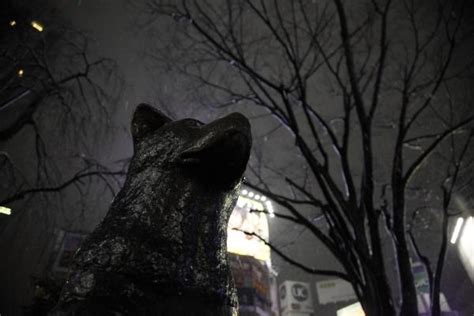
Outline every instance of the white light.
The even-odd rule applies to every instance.
[[[247,195],[248,193],[248,191],[244,189],[244,191],[243,189],[241,193],[243,194],[241,195]]]
[[[4,206],[0,206],[0,213],[3,214],[7,215],[11,215],[11,209],[7,207]]]
[[[267,197],[266,199],[266,196],[261,196],[261,201],[266,201]]]
[[[474,237],[474,218],[471,216],[466,220],[461,233],[457,244],[459,251],[461,260],[472,282],[474,282],[474,241],[473,243]]]
[[[18,75],[20,78],[23,77],[24,73],[24,70],[23,69],[19,69],[18,74]]]
[[[456,222],[455,228],[454,228],[452,236],[450,242],[452,243],[450,244],[455,244],[459,236],[464,220],[462,217],[459,217]]]
[[[258,195],[255,195],[254,199],[256,200],[260,200],[260,195],[256,194]]]
[[[32,21],[31,24],[31,26],[37,30],[37,31],[41,32],[45,29],[44,28],[42,24],[36,21]]]
[[[253,192],[249,192],[248,195],[251,199],[254,195],[254,193]]]
[[[240,197],[239,197],[237,201],[237,206],[242,208],[244,207],[246,203],[245,200]]]
[[[365,314],[360,303],[358,302],[353,304],[352,304],[341,309],[337,310],[337,316],[365,316]]]
[[[13,27],[14,26],[18,23],[14,20],[13,20],[9,22],[9,25]]]
[[[276,215],[272,212],[268,215],[272,218],[276,217],[274,216]]]

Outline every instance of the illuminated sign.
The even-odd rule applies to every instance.
[[[280,286],[280,303],[281,313],[284,315],[292,315],[297,313],[303,315],[308,315],[314,312],[313,303],[310,287],[310,284],[305,282],[291,281],[284,281]]]
[[[332,279],[316,282],[316,286],[318,298],[320,304],[335,303],[341,301],[347,301],[351,300],[356,299],[356,295],[351,284],[345,280],[339,279]]]
[[[269,200],[265,197],[243,189],[229,220],[227,239],[227,250],[232,253],[251,256],[257,259],[270,263],[270,250],[268,246],[256,237],[244,233],[243,231],[256,234],[265,240],[268,240],[269,236],[268,220],[265,211],[273,215],[273,209]]]

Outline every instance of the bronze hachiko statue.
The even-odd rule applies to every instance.
[[[132,121],[132,131],[135,151],[124,186],[117,196],[104,220],[84,242],[75,257],[69,279],[62,291],[59,302],[50,315],[235,315],[237,310],[237,299],[227,258],[226,247],[227,222],[235,204],[239,187],[248,161],[251,143],[250,127],[246,118],[239,114],[233,114],[205,125],[193,119],[173,121],[148,105],[138,105]]]

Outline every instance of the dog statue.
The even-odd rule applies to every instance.
[[[236,315],[238,306],[235,289],[227,257],[226,246],[227,223],[236,201],[243,174],[249,158],[251,143],[250,127],[247,119],[242,115],[234,113],[206,125],[194,119],[172,120],[150,106],[142,104],[137,107],[132,120],[134,151],[125,184],[114,200],[108,213],[101,223],[83,243],[74,258],[69,278],[62,291],[57,305],[49,315]]]

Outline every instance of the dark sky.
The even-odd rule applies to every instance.
[[[95,42],[92,50],[103,56],[112,58],[117,61],[124,80],[125,87],[119,100],[116,122],[120,125],[128,126],[132,112],[137,104],[144,102],[152,103],[156,95],[156,85],[168,85],[177,89],[176,93],[180,93],[180,86],[161,76],[160,82],[155,82],[151,71],[144,62],[143,54],[148,40],[144,33],[135,27],[135,20],[138,14],[127,0],[47,0],[57,8],[60,15],[77,27],[88,32]],[[270,231],[276,238],[277,244],[283,246],[283,250],[288,251],[292,256],[317,265],[321,267],[334,266],[335,262],[329,258],[326,251],[317,245],[315,241],[308,233],[293,225],[287,225],[274,219],[269,219],[272,226]],[[129,157],[132,153],[131,137],[124,133],[116,138],[116,143],[110,146],[111,150],[104,154],[104,158],[111,161]],[[321,278],[309,278],[307,274],[292,268],[277,258],[273,258],[277,269],[283,279],[309,280],[313,281]],[[198,118],[209,118],[208,114],[196,113]],[[161,41],[155,37],[154,41]],[[295,239],[299,240],[295,243]]]
[[[97,48],[101,55],[111,57],[117,61],[126,80],[127,90],[123,105],[126,107],[146,98],[147,90],[150,86],[147,80],[147,75],[140,55],[144,40],[139,31],[133,28],[134,14],[127,2],[123,0],[114,1],[110,0],[89,1],[85,0],[72,1],[68,0],[52,0],[52,2],[58,9],[61,15],[72,22],[76,26],[88,32],[97,44]]]

